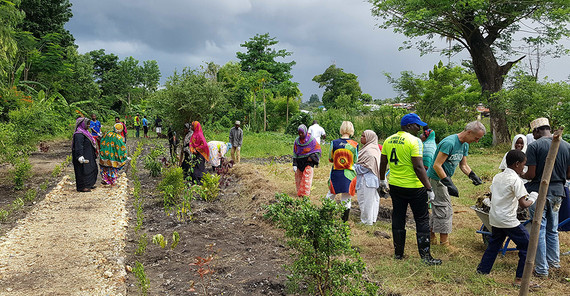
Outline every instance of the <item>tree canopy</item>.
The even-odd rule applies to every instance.
[[[351,73],[346,73],[342,68],[338,68],[333,64],[327,68],[323,74],[317,75],[312,79],[314,82],[318,83],[320,88],[326,88],[322,96],[322,102],[327,109],[337,107],[337,103],[336,100],[342,95],[344,95],[341,100],[343,106],[347,106],[356,102],[360,99],[362,92],[356,75]]]
[[[484,94],[489,97],[489,105],[491,112],[491,125],[494,143],[509,143],[510,137],[506,123],[505,112],[490,94],[498,92],[502,87],[506,75],[515,63],[524,57],[518,56],[509,61],[505,59],[514,54],[513,45],[517,33],[521,34],[523,25],[525,32],[532,31],[523,41],[553,45],[561,38],[570,34],[567,24],[570,20],[570,2],[566,0],[544,0],[538,1],[500,0],[496,1],[484,0],[469,1],[463,0],[433,0],[429,1],[405,0],[369,0],[373,5],[372,14],[384,20],[380,27],[385,28],[394,28],[395,32],[401,33],[410,38],[426,37],[415,44],[422,53],[435,51],[433,44],[433,37],[440,36],[458,42],[442,52],[456,52],[466,49],[471,56],[473,67]],[[407,42],[404,47],[411,47],[412,43]]]

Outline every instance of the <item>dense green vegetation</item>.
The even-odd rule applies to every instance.
[[[161,75],[157,61],[139,61],[132,57],[121,58],[102,49],[80,54],[71,33],[63,28],[72,16],[69,0],[16,0],[0,2],[0,45],[3,49],[0,53],[0,163],[27,163],[27,155],[39,142],[56,136],[69,138],[76,117],[95,113],[104,124],[113,122],[115,116],[120,116],[131,129],[135,113],[145,114],[152,124],[157,115],[164,120],[165,131],[171,126],[181,135],[183,123],[195,120],[202,122],[208,140],[227,140],[227,132],[236,120],[240,120],[245,133],[243,157],[263,157],[289,154],[298,124],[310,125],[315,118],[325,129],[330,138],[336,138],[342,120],[350,120],[355,124],[355,138],[365,129],[372,129],[383,139],[398,130],[400,117],[411,110],[396,108],[387,103],[406,102],[415,105],[414,109],[437,133],[438,139],[461,130],[465,123],[476,118],[478,105],[501,111],[507,135],[528,132],[528,122],[539,116],[549,117],[555,127],[570,122],[570,88],[566,82],[539,81],[534,73],[527,73],[518,69],[505,78],[505,87],[490,94],[482,92],[481,78],[476,64],[454,65],[437,64],[430,73],[418,74],[405,71],[398,77],[386,74],[399,96],[392,98],[375,98],[363,92],[356,76],[333,64],[312,79],[324,90],[322,100],[314,93],[303,106],[311,114],[300,112],[302,94],[290,71],[295,66],[294,53],[284,49],[276,49],[279,41],[268,33],[258,34],[241,44],[243,51],[235,53],[237,60],[218,65],[210,61],[198,68],[186,68],[167,77],[164,87],[158,87]],[[13,166],[19,182],[29,169],[27,165]],[[490,133],[482,141],[483,146],[490,145],[496,135]],[[379,15],[392,8],[375,3],[379,8],[373,12]],[[425,34],[406,27],[406,35],[419,35]],[[277,140],[275,145],[266,140],[268,136]],[[430,18],[419,14],[417,21]],[[560,21],[566,21],[567,16],[559,15]],[[568,33],[562,29],[560,37]],[[486,124],[493,127],[493,119]],[[384,5],[398,1],[386,1]]]

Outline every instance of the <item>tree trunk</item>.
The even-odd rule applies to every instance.
[[[482,94],[487,100],[490,112],[490,123],[493,140],[493,145],[504,143],[511,143],[510,135],[507,123],[506,112],[504,106],[498,97],[492,96],[502,89],[504,78],[513,65],[521,59],[509,62],[504,65],[500,66],[497,61],[491,48],[486,42],[480,33],[476,33],[472,32],[467,40],[469,47],[475,73],[482,88]]]
[[[266,116],[266,98],[265,93],[264,91],[263,98],[263,102],[264,118],[264,128],[263,130],[265,133],[267,125]]]
[[[286,112],[286,123],[288,126],[288,122],[289,108],[289,97],[287,97],[287,102],[286,107],[287,105]]]

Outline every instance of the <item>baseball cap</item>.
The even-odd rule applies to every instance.
[[[424,122],[423,122],[417,114],[413,113],[409,113],[409,114],[404,115],[401,120],[401,126],[405,126],[409,124],[417,124],[421,126],[425,126],[428,124]]]

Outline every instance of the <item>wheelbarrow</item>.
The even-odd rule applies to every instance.
[[[484,211],[474,205],[469,208],[473,209],[482,222],[483,223],[479,230],[475,232],[482,235],[483,243],[487,246],[492,234],[491,230],[492,228],[489,222],[489,213]],[[515,248],[508,248],[508,244],[510,243],[510,238],[507,237],[503,247],[499,250],[503,256],[509,251],[518,250]],[[532,222],[529,218],[528,220],[520,221],[530,234],[531,226],[531,222]]]

